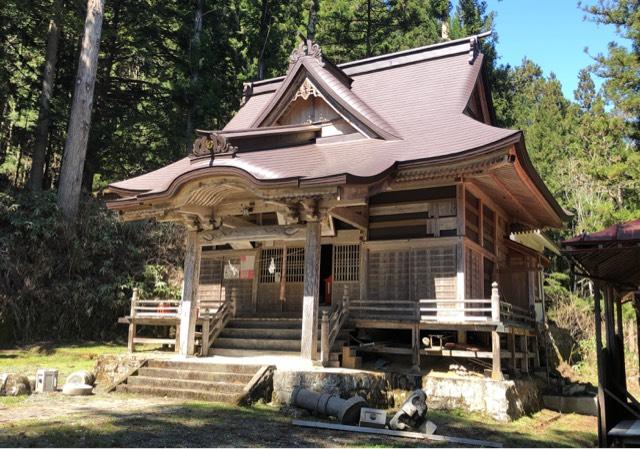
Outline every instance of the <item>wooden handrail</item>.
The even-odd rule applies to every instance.
[[[208,351],[233,315],[233,303],[231,298],[227,298],[222,303],[215,313],[211,316],[203,327],[202,338],[202,354],[206,355]]]
[[[321,361],[323,366],[328,366],[330,351],[342,327],[347,319],[350,306],[348,292],[346,286],[345,289],[342,302],[337,304],[330,316],[327,311],[323,311],[321,322]]]
[[[133,319],[134,317],[143,318],[174,318],[179,317],[181,301],[178,299],[165,299],[157,298],[143,299],[139,298],[139,290],[134,288],[131,300],[131,304],[130,315]]]

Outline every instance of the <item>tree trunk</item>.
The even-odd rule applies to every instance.
[[[367,0],[367,12],[366,35],[366,56],[367,58],[371,56],[371,32],[372,28],[371,23],[371,10],[372,6],[371,4],[371,0]]]
[[[317,18],[319,10],[320,4],[320,0],[312,0],[310,5],[308,22],[307,27],[307,39],[311,40],[315,40],[316,29],[317,23]]]
[[[32,164],[28,184],[28,188],[34,192],[42,190],[43,174],[50,121],[50,106],[56,69],[59,38],[60,34],[63,0],[55,0],[53,8],[53,15],[50,21],[47,37],[46,58],[43,73],[42,89],[39,102],[39,110],[32,159]]]
[[[190,46],[190,79],[188,97],[185,137],[186,147],[187,154],[191,151],[191,143],[193,139],[193,115],[195,98],[193,90],[198,82],[200,73],[199,73],[201,37],[203,27],[204,5],[204,0],[197,0],[195,13],[193,33]]]
[[[67,220],[73,220],[77,214],[79,204],[84,165],[90,128],[93,97],[98,60],[99,46],[103,18],[104,0],[87,0],[87,12],[74,93],[62,164],[57,198],[57,202]]]
[[[257,79],[260,80],[264,79],[265,71],[265,66],[264,53],[266,48],[269,35],[270,15],[270,9],[269,0],[262,0],[262,8],[260,21],[259,28],[259,36],[262,42],[262,45],[258,56]]]

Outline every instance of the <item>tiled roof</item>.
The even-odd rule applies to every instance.
[[[345,64],[338,66],[353,80],[350,87],[319,63],[303,58],[298,63],[329,87],[333,95],[338,96],[373,126],[393,137],[363,139],[321,144],[316,143],[262,151],[246,152],[239,151],[234,158],[218,158],[193,162],[186,158],[147,174],[112,184],[112,189],[125,197],[144,192],[152,194],[166,191],[177,177],[198,170],[242,171],[259,181],[268,182],[294,178],[306,180],[344,175],[354,178],[373,178],[398,164],[419,160],[437,160],[459,156],[477,151],[495,143],[519,135],[518,131],[497,128],[473,119],[463,113],[479,75],[482,63],[482,55],[471,55],[474,40],[470,38]],[[277,94],[279,88],[286,78],[256,82],[251,94],[238,112],[224,128],[226,132],[251,128]]]

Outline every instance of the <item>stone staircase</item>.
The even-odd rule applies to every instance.
[[[116,387],[116,391],[166,397],[232,403],[239,403],[247,395],[268,367],[253,365],[218,364],[162,360],[149,360],[124,382]]]
[[[300,348],[302,323],[301,319],[285,318],[237,318],[230,321],[220,334],[209,351],[209,355],[218,355],[244,357],[268,355],[282,355],[299,356]],[[349,329],[342,329],[332,348],[330,356],[330,366],[340,367],[341,348],[347,342]],[[319,340],[320,334],[320,328],[317,335]]]

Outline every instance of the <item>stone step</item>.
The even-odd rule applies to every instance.
[[[257,339],[290,339],[299,341],[302,333],[301,329],[279,328],[227,328],[223,329],[218,338],[234,338]]]
[[[204,372],[221,372],[232,373],[249,374],[253,375],[260,369],[260,365],[221,364],[194,362],[190,362],[174,360],[150,360],[146,367],[151,368],[159,368],[183,370],[190,370]]]
[[[228,403],[234,403],[240,395],[230,393],[210,392],[198,390],[180,389],[165,388],[157,387],[122,384],[117,387],[118,392],[132,393],[153,396],[167,397],[194,400],[198,400]]]
[[[208,355],[212,356],[215,355],[224,356],[245,357],[268,356],[287,356],[300,357],[300,348],[294,351],[274,350],[245,349],[225,348],[219,348],[214,345],[209,351]]]
[[[215,393],[238,394],[243,391],[244,385],[235,383],[219,382],[163,378],[150,377],[138,375],[129,377],[127,381],[127,385],[132,386],[137,386],[172,389],[177,390],[184,390],[201,391]]]
[[[186,380],[191,380],[213,382],[223,382],[240,384],[244,385],[250,381],[255,373],[238,373],[219,371],[209,371],[189,370],[165,368],[147,368],[145,367],[138,370],[138,376],[169,379]]]
[[[213,348],[238,349],[266,350],[287,351],[300,351],[300,340],[274,339],[263,339],[223,338],[218,338],[214,341]]]
[[[232,320],[227,324],[226,328],[243,328],[247,329],[256,328],[262,329],[266,328],[273,329],[302,329],[302,319],[272,319],[264,318],[266,319],[254,318],[244,318],[236,319],[238,318]]]

